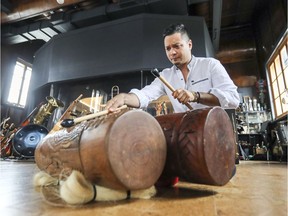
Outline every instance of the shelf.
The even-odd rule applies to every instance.
[[[237,114],[248,114],[246,113],[251,114],[264,113],[267,111],[240,111],[242,112],[237,112]]]
[[[238,136],[256,136],[254,135],[258,136],[262,136],[261,135],[260,133],[247,133],[245,134],[238,134]]]
[[[268,120],[268,115],[270,114],[265,111],[243,111],[241,112],[237,112],[237,114],[239,118],[242,122],[241,126],[243,127],[245,133],[247,134],[251,134],[251,133],[255,134],[260,132],[263,123]]]

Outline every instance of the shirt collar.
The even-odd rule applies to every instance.
[[[192,55],[191,60],[188,65],[189,72],[190,70],[191,72],[194,65],[195,65],[196,61],[195,57]]]
[[[194,56],[193,54],[191,57],[191,61],[189,62],[187,66],[188,66],[189,71],[191,71],[191,70],[194,65],[196,61],[195,57]],[[175,71],[179,70],[177,66],[176,68],[176,65],[173,65],[173,70]]]

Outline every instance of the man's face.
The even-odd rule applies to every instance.
[[[164,44],[166,52],[166,54],[171,63],[179,67],[188,63],[191,59],[191,57],[192,41],[185,37],[181,38],[181,33],[175,33],[175,34],[167,36],[164,39]]]

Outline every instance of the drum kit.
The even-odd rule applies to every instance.
[[[225,185],[232,177],[235,167],[235,139],[232,125],[228,116],[222,108],[218,107],[195,110],[191,110],[184,113],[176,113],[158,116],[154,117],[145,111],[130,108],[126,106],[120,107],[115,113],[110,113],[106,110],[101,110],[78,117],[70,115],[80,103],[83,108],[83,104],[90,109],[89,104],[96,102],[92,98],[81,101],[82,95],[75,99],[62,115],[52,129],[48,131],[41,123],[47,119],[47,113],[52,113],[55,108],[64,106],[62,102],[51,97],[46,98],[48,104],[43,104],[36,109],[38,117],[14,132],[12,146],[15,153],[24,158],[34,158],[39,169],[54,177],[60,177],[63,173],[69,175],[74,169],[82,172],[86,179],[98,185],[114,189],[134,190],[147,188],[155,184],[160,177],[178,177],[184,181],[213,185]],[[2,139],[1,141],[1,153],[2,151]]]

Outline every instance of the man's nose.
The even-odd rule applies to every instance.
[[[176,49],[175,48],[171,48],[169,52],[172,54],[175,54],[176,53]]]

